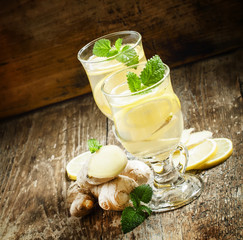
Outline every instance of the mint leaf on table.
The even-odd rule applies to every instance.
[[[127,207],[127,208],[123,210],[122,215],[122,221],[121,219],[123,233],[125,234],[131,231],[138,226],[145,220],[145,216],[143,215],[138,214],[136,210],[132,207]]]
[[[137,209],[140,205],[140,201],[138,197],[135,193],[131,192],[130,195],[131,200],[135,209]]]
[[[136,188],[130,193],[130,197],[133,204],[133,207],[128,207],[124,209],[122,213],[121,220],[122,229],[123,233],[127,233],[131,231],[142,223],[152,212],[150,208],[142,204],[141,205],[141,201],[147,203],[151,200],[152,196],[152,189],[147,183]]]
[[[102,146],[98,141],[99,140],[93,139],[89,139],[88,142],[88,146],[91,153],[94,153],[99,150]]]
[[[136,195],[139,199],[141,201],[145,203],[149,203],[152,197],[152,188],[147,185],[140,185],[140,186],[134,189],[132,193]]]
[[[165,71],[165,67],[162,61],[158,55],[155,55],[155,56],[149,59],[146,64],[139,76],[138,77],[135,73],[129,72],[128,71],[127,77],[127,81],[129,88],[131,92],[135,92],[146,88],[158,82],[164,77]]]
[[[152,212],[152,210],[148,207],[144,205],[140,205],[138,209],[138,210],[140,213],[143,212],[143,215],[146,211],[149,216]]]
[[[138,56],[136,51],[131,46],[127,45],[126,45],[122,47],[122,38],[118,38],[115,43],[114,47],[111,46],[111,44],[110,40],[106,39],[101,39],[95,42],[93,49],[93,54],[96,56],[101,57],[105,57],[109,58],[115,56],[116,56],[115,59],[120,62],[125,64],[126,66],[130,66],[139,63],[139,56]],[[114,58],[109,59],[110,60]]]

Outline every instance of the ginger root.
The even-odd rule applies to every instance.
[[[128,162],[124,170],[120,175],[128,176],[129,177],[136,181],[138,185],[141,185],[147,183],[151,179],[152,175],[152,171],[147,164],[146,164],[141,161],[137,160],[131,160],[133,161],[128,161]]]
[[[90,158],[82,162],[81,170],[77,177],[77,180],[81,188],[88,189],[93,185],[98,185],[109,181],[115,178],[123,171],[126,166],[128,161],[126,155],[120,147],[113,145],[106,145],[108,146],[103,146],[96,152],[92,154]]]
[[[133,180],[133,179],[126,176],[119,175],[119,176],[111,181],[108,182],[101,185],[95,186],[91,188],[91,192],[98,200],[100,207],[105,210],[113,210],[120,211],[122,210],[129,205],[129,195],[132,190],[139,185]]]
[[[110,178],[96,178],[88,176],[88,161],[83,163],[84,164],[82,169],[79,173],[77,177],[77,181],[71,185],[68,196],[68,200],[70,207],[70,213],[72,216],[81,217],[88,214],[95,205],[96,200],[98,200],[99,205],[102,209],[107,210],[111,210],[120,211],[129,206],[130,194],[133,189],[140,185],[148,183],[152,175],[151,169],[144,163],[140,161],[134,160],[129,160],[126,165],[125,169],[117,176]]]
[[[90,213],[94,206],[96,201],[94,197],[88,192],[84,190],[83,190],[78,186],[77,182],[73,182],[75,183],[71,184],[68,190],[67,197],[67,202],[68,206],[70,209],[70,213],[72,216],[81,217],[86,215]]]

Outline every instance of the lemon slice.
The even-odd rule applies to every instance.
[[[191,132],[195,131],[194,130],[194,128],[189,128],[191,129],[184,129],[182,133],[180,142],[183,144],[186,144],[186,141],[187,143],[190,137]]]
[[[188,164],[186,170],[198,169],[199,165],[203,164],[204,163],[211,157],[215,154],[217,150],[217,146],[216,141],[215,141],[211,139],[206,139],[206,140],[199,144],[195,146],[194,146],[188,150],[189,154],[189,159]]]
[[[212,132],[204,130],[204,131],[197,132],[193,133],[190,133],[188,141],[185,143],[188,148],[193,147],[193,146],[198,144],[209,138],[212,138]]]
[[[231,155],[233,151],[233,145],[231,140],[226,138],[217,138],[213,140],[216,142],[217,146],[217,151],[215,155],[211,157],[205,162],[197,167],[200,169],[207,169],[215,166],[221,163],[231,156]]]
[[[90,158],[92,152],[89,151],[85,152],[72,159],[67,165],[66,168],[67,174],[70,180],[75,180],[77,179],[77,175],[78,173],[81,169],[83,165],[82,162]]]
[[[122,106],[122,109],[115,114],[114,117],[115,124],[119,132],[119,135],[124,139],[131,141],[137,141],[146,139],[156,132],[160,128],[169,123],[173,116],[180,108],[177,98],[175,94],[171,93],[172,94],[165,94],[161,96],[152,98],[143,98],[133,103],[126,106]]]

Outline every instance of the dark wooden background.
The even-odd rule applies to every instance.
[[[1,0],[0,6],[0,118],[14,115],[81,95],[90,91],[88,81],[84,71],[76,57],[78,50],[87,43],[97,37],[111,32],[123,30],[136,30],[142,34],[145,53],[148,58],[158,53],[166,63],[173,67],[227,51],[242,46],[242,15],[243,9],[241,0],[206,0],[202,1],[196,0],[162,0],[125,0],[117,1],[105,0],[101,1],[93,0]]]

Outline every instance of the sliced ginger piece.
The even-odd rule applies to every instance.
[[[124,151],[119,147],[115,145],[105,145],[107,146],[103,146],[91,156],[88,166],[88,175],[91,179],[92,177],[97,178],[110,178],[115,177],[121,173],[124,169],[126,166],[128,160],[126,155]]]

